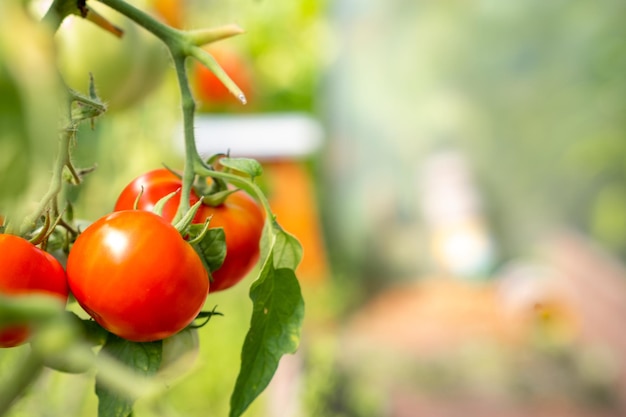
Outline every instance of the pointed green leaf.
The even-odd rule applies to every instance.
[[[242,104],[246,104],[247,102],[245,95],[237,85],[224,70],[210,53],[209,53],[203,48],[195,46],[189,49],[189,54],[198,60],[203,65],[209,69],[220,81]]]
[[[100,352],[114,358],[134,371],[138,374],[144,376],[150,376],[155,374],[161,364],[162,341],[143,343],[132,342],[122,339],[111,334]],[[98,417],[128,417],[132,412],[133,403],[134,399],[126,397],[124,393],[113,390],[110,386],[102,382],[99,378],[96,378],[96,393],[99,399],[98,406]]]
[[[198,210],[202,203],[202,201],[200,200],[194,204],[187,212],[183,214],[183,217],[179,221],[174,224],[174,227],[180,232],[184,234],[187,230],[192,224],[194,218]]]
[[[299,264],[302,258],[303,250],[301,245],[297,238],[284,230],[274,219],[265,222],[260,245],[260,259],[266,259],[269,255],[269,250],[273,251],[274,266],[276,269],[285,268],[295,270]]]
[[[163,210],[167,202],[173,198],[181,190],[177,190],[171,193],[170,193],[158,200],[152,209],[152,212],[162,217]],[[141,186],[141,192],[138,194],[134,204],[134,209],[136,210],[139,204],[139,202],[143,194],[144,190],[144,186]]]
[[[224,229],[220,227],[218,228],[208,228],[200,241],[195,242],[191,245],[196,251],[200,257],[206,269],[210,272],[217,270],[222,264],[226,255],[226,249]],[[190,231],[192,231],[199,227],[204,227],[204,225],[192,225]]]
[[[274,268],[273,250],[271,251],[265,263],[258,280],[253,283],[250,292],[250,297],[253,302],[253,310],[250,327],[242,348],[241,367],[231,399],[229,417],[239,417],[268,385],[276,370],[280,359],[285,353],[294,353],[299,345],[301,327],[304,314],[304,302],[298,281],[293,270],[286,268]]]
[[[263,171],[262,167],[260,163],[254,159],[248,158],[223,158],[219,160],[220,164],[226,167],[249,175],[253,179],[258,176],[262,175]]]
[[[273,251],[274,264],[275,268],[286,268],[295,270],[299,264],[302,258],[303,250],[299,241],[292,235],[280,228],[279,230],[275,231],[275,241]]]

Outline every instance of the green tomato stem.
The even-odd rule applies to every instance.
[[[195,161],[201,161],[195,142],[194,120],[196,105],[191,92],[185,64],[187,57],[193,57],[213,71],[216,75],[235,96],[245,105],[246,101],[244,94],[219,65],[211,55],[198,46],[242,33],[242,29],[235,25],[228,25],[214,29],[203,29],[185,32],[171,27],[160,22],[145,12],[127,3],[123,0],[97,0],[121,13],[159,38],[168,48],[173,61],[177,76],[181,95],[185,150],[185,161],[183,173],[180,203],[174,221],[179,221],[190,208],[189,199],[196,174],[203,174],[195,169],[205,164],[198,165]],[[219,178],[214,172],[209,170],[208,176]],[[260,190],[256,193],[263,202],[264,198]],[[265,201],[264,205],[269,214],[269,204]]]
[[[63,183],[63,170],[65,166],[71,165],[70,156],[70,147],[76,131],[72,128],[66,128],[63,132],[59,141],[57,156],[53,166],[50,185],[48,190],[41,200],[36,208],[31,215],[26,217],[18,234],[23,234],[34,227],[40,217],[61,192]]]
[[[149,14],[139,9],[123,0],[97,0],[124,15],[153,34],[164,42],[168,47],[174,40],[179,43],[183,36],[180,31],[160,22]]]
[[[195,178],[194,161],[196,158],[200,158],[196,147],[194,127],[194,120],[196,105],[191,92],[185,66],[186,55],[178,54],[173,52],[172,54],[178,79],[181,96],[184,135],[185,153],[185,159],[182,182],[181,197],[179,207],[175,217],[175,221],[179,220],[190,208],[190,197],[193,183]]]
[[[194,169],[197,174],[213,178],[224,180],[234,185],[243,189],[253,195],[260,202],[269,218],[270,218],[273,224],[276,223],[275,218],[267,198],[259,186],[247,179],[235,174],[220,171],[216,171],[207,166],[199,156],[196,156],[193,161],[194,163]]]

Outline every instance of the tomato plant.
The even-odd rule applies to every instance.
[[[216,228],[220,227],[224,229],[226,248],[226,256],[220,268],[212,272],[211,292],[223,290],[231,287],[241,281],[251,270],[259,259],[259,245],[264,223],[264,215],[260,206],[248,195],[242,191],[237,191],[227,197],[225,201],[214,207],[207,204],[201,204],[192,222],[200,225],[210,218],[209,227]],[[178,193],[165,203],[161,215],[170,222],[174,219],[180,200],[181,179],[167,169],[156,169],[143,174],[136,178],[123,189],[115,205],[115,211],[135,208],[142,210],[152,210],[160,199],[171,193]],[[190,204],[194,204],[199,200],[199,196],[192,190],[190,197]]]
[[[68,296],[68,286],[65,271],[59,262],[50,254],[38,248],[23,238],[7,234],[0,234],[0,263],[2,270],[0,277],[0,295],[11,295],[48,294],[58,298],[66,303]],[[12,347],[22,344],[28,339],[30,332],[28,324],[21,324],[0,329],[0,347]]]
[[[241,347],[241,361],[230,399],[230,417],[239,417],[270,383],[282,356],[297,350],[305,306],[295,272],[303,251],[298,241],[280,226],[255,178],[263,173],[257,161],[217,156],[204,160],[195,146],[194,119],[198,102],[205,100],[190,85],[194,61],[211,70],[229,93],[243,104],[247,101],[241,87],[250,92],[246,80],[240,79],[225,57],[215,60],[205,49],[208,45],[244,32],[236,25],[188,30],[172,28],[141,8],[145,3],[122,0],[53,0],[40,22],[21,0],[4,0],[0,2],[0,88],[0,107],[2,154],[0,165],[0,211],[4,217],[0,247],[0,333],[6,346],[23,342],[28,334],[15,333],[14,323],[31,325],[30,351],[0,382],[0,416],[23,398],[26,391],[36,380],[44,366],[77,373],[93,368],[99,417],[127,417],[133,414],[133,404],[139,397],[153,402],[164,387],[157,374],[183,348],[191,359],[197,347],[195,327],[207,324],[200,320],[222,313],[201,311],[210,290],[224,289],[238,282],[262,256],[258,273],[249,291],[252,308],[248,331]],[[152,45],[133,42],[146,34],[169,61],[179,84],[185,155],[181,178],[163,171],[146,180],[135,210],[118,210],[134,207],[139,190],[123,191],[117,210],[84,227],[75,216],[83,178],[95,169],[76,167],[72,158],[74,147],[81,145],[84,121],[93,125],[108,110],[133,105],[148,92],[163,67],[154,63],[135,65],[133,61],[151,53]],[[71,21],[84,23],[80,17],[112,30],[111,19],[124,29],[120,40],[94,26],[88,29],[104,37],[89,41],[86,49],[63,45],[89,39]],[[77,302],[66,312],[47,297],[13,297],[13,294],[52,293],[48,286],[60,280],[58,298],[66,301],[68,286]],[[174,192],[174,198],[163,207],[163,217],[149,211],[159,198]],[[50,156],[50,146],[58,148],[51,167],[29,154]],[[67,258],[67,271],[36,245]],[[122,55],[110,55],[109,42],[124,44]],[[28,236],[32,243],[6,244],[16,236]],[[136,155],[118,155],[132,164]],[[20,249],[29,254],[25,262],[15,250]],[[114,70],[109,80],[102,68]],[[27,279],[31,273],[44,279]],[[209,379],[221,382],[221,375]]]
[[[162,339],[177,333],[191,323],[202,308],[209,289],[208,275],[198,255],[171,224],[153,213],[141,211],[120,211],[101,218],[88,227],[76,240],[68,258],[67,272],[70,289],[78,302],[102,327],[127,340],[144,342]]]

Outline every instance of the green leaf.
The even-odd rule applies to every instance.
[[[200,257],[206,269],[210,272],[217,270],[222,264],[226,255],[226,247],[224,229],[220,227],[218,228],[209,228],[205,233],[201,240],[191,244]],[[193,231],[198,228],[202,229],[205,225],[192,225],[190,231]]]
[[[273,251],[274,266],[276,269],[285,268],[295,270],[299,264],[302,258],[303,250],[301,245],[297,238],[284,230],[274,219],[265,223],[260,244],[260,259],[266,259],[269,255],[270,250]]]
[[[241,359],[241,367],[230,402],[230,417],[239,417],[268,385],[276,370],[280,359],[285,353],[294,353],[299,345],[301,327],[304,314],[304,304],[299,283],[293,270],[288,268],[275,268],[274,251],[277,245],[274,245],[265,263],[258,280],[253,283],[250,292],[250,297],[253,302],[253,310],[250,327],[243,345]]]
[[[177,190],[171,193],[170,193],[158,200],[152,209],[152,212],[160,216],[161,216],[164,208],[167,202],[171,200],[180,190]],[[141,192],[137,196],[134,203],[134,209],[136,210],[145,188],[141,185]]]
[[[262,175],[263,171],[262,167],[260,163],[254,159],[248,158],[223,158],[219,160],[220,164],[226,167],[249,175],[253,179],[258,176]]]
[[[273,249],[274,268],[286,268],[295,270],[299,264],[302,258],[303,250],[299,241],[292,235],[280,228],[279,230],[275,230],[275,241]]]
[[[199,208],[202,204],[201,200],[197,201],[187,212],[183,214],[183,216],[174,226],[178,231],[184,234],[188,228],[192,225],[193,220]]]
[[[115,336],[111,334],[100,352],[116,359],[141,376],[149,376],[154,375],[159,368],[161,361],[162,345],[162,341],[143,343],[132,342]],[[96,393],[99,399],[98,406],[98,417],[127,417],[131,415],[134,400],[108,384],[103,383],[100,378],[96,378]]]

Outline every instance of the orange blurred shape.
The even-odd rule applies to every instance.
[[[186,9],[185,0],[152,0],[151,2],[152,8],[156,13],[164,22],[172,27],[179,29],[183,27],[185,10]]]
[[[304,282],[311,283],[320,283],[326,280],[329,272],[327,258],[323,241],[319,214],[312,179],[305,166],[296,161],[286,160],[264,162],[264,175],[269,185],[268,198],[272,209],[280,225],[299,240],[303,248],[303,258],[297,270],[298,277]]]

